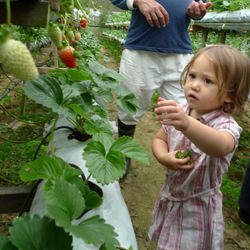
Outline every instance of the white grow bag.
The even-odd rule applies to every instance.
[[[80,219],[78,221],[85,219],[94,215],[98,215],[103,218],[106,222],[114,227],[115,231],[118,235],[117,239],[120,243],[120,246],[127,249],[132,245],[133,250],[137,250],[137,243],[129,212],[121,192],[119,182],[115,182],[108,185],[104,185],[98,184],[94,178],[90,178],[91,181],[101,187],[103,194],[103,202],[101,206],[88,212]],[[81,168],[85,176],[89,175],[88,169],[85,167],[85,163],[82,157],[86,143],[78,141],[74,139],[70,140],[66,139],[70,131],[66,129],[65,129],[55,131],[54,145],[55,147],[55,155],[61,158],[68,163],[74,164]],[[32,203],[30,211],[31,214],[46,215],[46,209],[42,193],[43,182],[41,183],[38,188]],[[87,244],[82,240],[73,236],[73,250],[98,250],[99,248],[93,245]],[[65,125],[65,123],[59,125],[57,126]]]

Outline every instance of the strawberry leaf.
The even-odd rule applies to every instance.
[[[0,249],[3,250],[17,250],[19,249],[15,247],[8,238],[1,235],[0,236]]]
[[[54,219],[55,219],[57,225],[64,227],[67,232],[71,225],[71,221],[79,217],[85,209],[85,200],[82,195],[82,194],[76,185],[70,183],[61,178],[56,180],[53,184],[51,183],[45,184],[45,199],[48,212],[48,215]]]
[[[20,178],[25,182],[29,182],[41,179],[45,179],[46,180],[51,179],[55,179],[64,176],[67,180],[73,177],[78,176],[81,174],[81,170],[75,169],[73,168],[67,163],[60,158],[55,156],[51,157],[47,156],[41,156],[41,157],[37,159],[22,166],[19,173],[20,174]]]
[[[34,101],[46,107],[50,108],[55,112],[59,112],[63,103],[63,93],[58,80],[54,78],[47,76],[41,76],[35,80],[29,81],[26,82],[24,86],[24,91],[27,96]]]
[[[110,151],[116,150],[122,153],[127,157],[131,158],[140,162],[144,164],[149,165],[149,160],[144,148],[129,136],[122,136],[115,141],[110,149]]]
[[[147,155],[142,147],[137,143],[130,137],[122,137],[115,141],[113,140],[112,135],[107,134],[103,133],[100,133],[93,136],[93,140],[89,142],[84,150],[83,156],[86,162],[86,166],[91,174],[96,180],[102,184],[108,184],[113,182],[117,180],[122,177],[125,171],[125,156],[126,156],[144,163],[147,164],[149,163]]]
[[[110,246],[111,247],[107,249],[113,250],[118,249],[114,246],[119,246],[119,243],[117,239],[116,240],[117,235],[114,230],[112,226],[105,223],[104,219],[103,219],[96,215],[83,221],[79,224],[71,227],[71,232],[77,237],[83,239],[86,243],[90,244],[94,244],[95,246],[99,246],[105,242],[106,244]]]
[[[37,249],[56,249],[71,250],[72,248],[71,243],[72,245],[72,236],[68,234],[61,228],[56,226],[54,221],[46,217],[41,218],[36,215],[32,217],[25,215],[14,220],[13,225],[10,229],[10,239],[17,248],[18,249],[32,250]],[[54,240],[56,239],[64,239],[62,240]],[[10,250],[13,248],[7,248]]]

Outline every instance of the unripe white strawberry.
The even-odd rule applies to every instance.
[[[0,44],[0,52],[1,58],[0,60],[6,69],[15,77],[20,80],[26,81],[27,80],[33,80],[37,78],[38,76],[38,71],[35,64],[32,56],[25,44],[24,44],[20,41],[12,39],[7,39],[5,42]]]

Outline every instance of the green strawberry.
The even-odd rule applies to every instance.
[[[62,45],[62,32],[58,25],[56,24],[51,24],[51,22],[48,26],[48,34],[50,37],[52,41],[53,41],[57,48],[60,48]]]
[[[66,32],[66,36],[70,44],[73,43],[74,45],[75,41],[75,35],[73,31],[74,30],[67,30]]]
[[[20,41],[12,39],[7,39],[6,41],[0,44],[0,51],[1,59],[2,63],[7,70],[15,77],[20,80],[26,81],[27,80],[33,80],[37,78],[38,76],[38,71],[35,64],[32,56],[26,45],[24,44]]]
[[[190,150],[179,150],[181,151],[177,151],[175,155],[176,158],[179,159],[183,159],[187,157],[190,157],[190,160],[188,162],[189,165],[192,164],[193,160],[192,162],[192,154]]]

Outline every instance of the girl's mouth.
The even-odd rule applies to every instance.
[[[199,99],[194,95],[190,94],[189,96],[188,94],[188,100],[193,101],[197,101]]]

